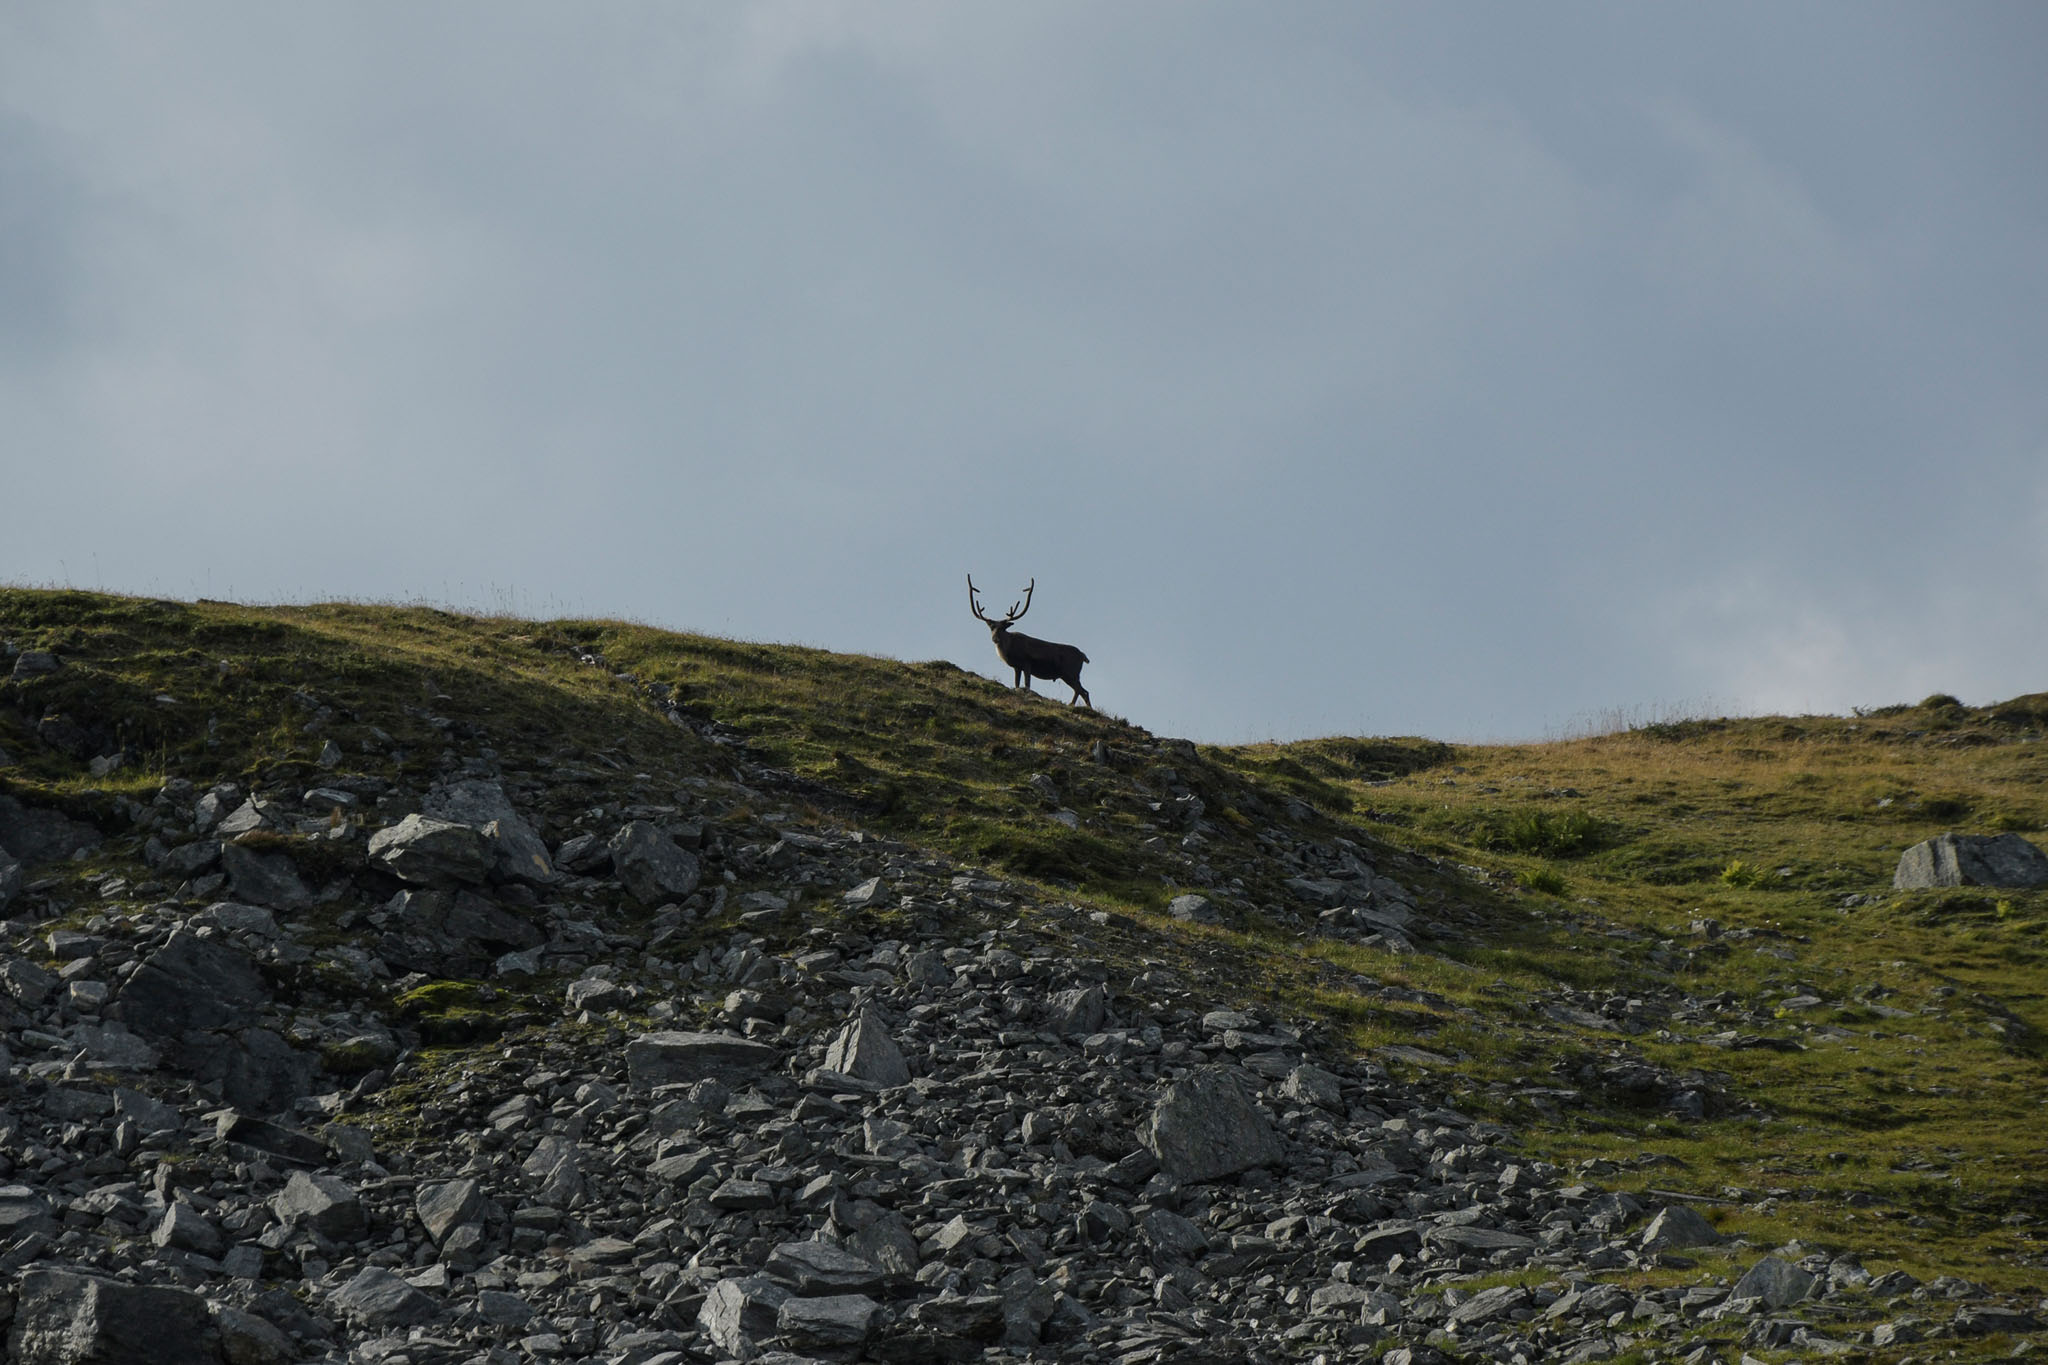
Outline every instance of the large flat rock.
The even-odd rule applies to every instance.
[[[1894,877],[1895,890],[1967,886],[2025,888],[2048,886],[2048,855],[2018,834],[1983,836],[1946,833],[1908,848],[1901,856]]]
[[[661,1031],[638,1036],[627,1044],[627,1066],[632,1085],[639,1089],[711,1079],[730,1081],[748,1078],[778,1063],[781,1053],[771,1045],[729,1034],[680,1031]]]

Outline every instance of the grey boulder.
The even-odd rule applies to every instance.
[[[299,876],[290,858],[282,854],[263,854],[234,843],[219,845],[219,861],[230,887],[239,899],[256,905],[275,908],[300,906],[311,900],[311,892]]]
[[[1236,1068],[1206,1067],[1194,1071],[1174,1082],[1139,1127],[1138,1140],[1155,1155],[1167,1176],[1184,1183],[1202,1183],[1260,1166],[1278,1164],[1286,1155],[1283,1143],[1266,1116],[1234,1073]]]
[[[2048,855],[2018,834],[1983,836],[1946,833],[1908,848],[1900,858],[1894,877],[1895,890],[1966,886],[2025,888],[2048,886]]]
[[[1703,1216],[1688,1206],[1674,1205],[1662,1209],[1644,1231],[1641,1245],[1647,1251],[1684,1248],[1717,1244],[1726,1239]]]
[[[822,1347],[826,1348],[859,1346],[872,1334],[881,1312],[880,1304],[865,1295],[853,1294],[808,1298],[791,1298],[782,1303],[777,1314],[776,1327],[780,1334],[799,1349]]]
[[[771,1253],[763,1268],[768,1275],[793,1287],[798,1294],[808,1296],[878,1293],[882,1289],[887,1276],[880,1266],[840,1246],[818,1241],[780,1243]]]
[[[688,896],[697,887],[701,871],[697,857],[681,848],[668,833],[649,821],[635,820],[622,827],[609,843],[615,874],[634,898],[649,906]]]
[[[722,1280],[713,1286],[699,1309],[698,1321],[708,1337],[725,1354],[748,1360],[759,1352],[754,1339],[771,1335],[777,1330],[779,1308],[793,1297],[790,1290],[761,1275]]]
[[[476,828],[484,838],[489,858],[489,877],[496,881],[519,880],[546,885],[558,879],[544,843],[518,812],[499,783],[480,779],[453,782],[431,794],[424,804],[426,815]]]
[[[20,1278],[10,1344],[12,1362],[23,1365],[209,1365],[222,1359],[219,1336],[205,1299],[186,1291],[162,1286],[141,1286],[65,1270],[30,1270]]]
[[[190,1031],[241,1027],[253,1021],[270,994],[256,962],[249,955],[217,938],[202,938],[181,927],[134,972],[119,994],[125,1022],[132,1031],[148,1036],[177,1037]]]
[[[1773,1310],[1784,1309],[1805,1299],[1814,1285],[1815,1277],[1798,1266],[1774,1256],[1766,1256],[1754,1264],[1736,1283],[1730,1291],[1730,1300],[1760,1299],[1766,1307]]]
[[[493,860],[483,833],[470,826],[414,813],[369,838],[368,851],[369,862],[411,884],[437,886],[483,883]]]
[[[1208,897],[1191,893],[1174,897],[1169,903],[1168,911],[1171,916],[1182,921],[1199,924],[1220,924],[1223,918],[1221,913]]]
[[[368,1326],[377,1328],[412,1326],[430,1321],[439,1315],[439,1306],[435,1299],[388,1270],[374,1266],[366,1268],[333,1295],[332,1304],[346,1315]]]
[[[883,1086],[900,1086],[909,1083],[910,1073],[905,1058],[878,1018],[869,1010],[862,1010],[841,1031],[827,1049],[823,1064],[824,1069]]]
[[[415,1209],[428,1234],[438,1247],[456,1227],[478,1219],[483,1211],[484,1200],[480,1185],[475,1179],[463,1178],[421,1187],[415,1198]]]
[[[368,1229],[367,1217],[358,1194],[339,1178],[327,1174],[298,1171],[292,1174],[285,1187],[272,1201],[273,1210],[281,1221],[288,1224],[302,1224],[335,1241],[352,1241],[365,1235]]]

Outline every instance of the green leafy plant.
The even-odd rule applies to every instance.
[[[1761,884],[1764,874],[1761,868],[1742,859],[1738,858],[1729,861],[1720,874],[1721,881],[1728,886],[1739,888],[1752,888]]]
[[[1553,813],[1540,810],[1522,810],[1508,817],[1501,831],[1502,841],[1515,851],[1550,857],[1572,857],[1590,851],[1601,841],[1602,829],[1599,820],[1582,812]]]
[[[1525,889],[1545,895],[1562,896],[1566,894],[1568,886],[1564,878],[1552,868],[1541,867],[1524,871],[1519,878],[1520,883]]]

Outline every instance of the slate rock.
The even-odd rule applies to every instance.
[[[416,1326],[433,1320],[440,1315],[440,1306],[434,1298],[387,1269],[371,1266],[364,1269],[333,1295],[331,1302],[336,1309],[366,1326],[384,1328]]]
[[[801,1241],[779,1244],[770,1254],[763,1268],[766,1274],[793,1287],[800,1296],[879,1293],[887,1276],[880,1267],[845,1248],[827,1242]]]
[[[1168,904],[1168,913],[1175,919],[1198,924],[1219,924],[1223,922],[1222,913],[1208,897],[1190,893],[1174,897]]]
[[[908,1084],[911,1075],[904,1056],[879,1019],[870,1011],[862,1010],[841,1031],[827,1049],[823,1064],[825,1070],[890,1087]]]
[[[201,938],[181,927],[133,973],[118,995],[125,1023],[134,1031],[149,1036],[174,1038],[193,1030],[222,1029],[247,1025],[270,996],[258,964],[245,952],[218,938]]]
[[[745,1360],[757,1354],[756,1340],[777,1332],[779,1308],[793,1297],[791,1290],[759,1275],[721,1280],[711,1288],[699,1310],[698,1322],[712,1342],[726,1354]]]
[[[290,858],[281,853],[263,854],[233,843],[219,845],[220,865],[234,894],[244,900],[260,906],[283,908],[301,906],[311,901],[311,892],[300,877]]]
[[[636,820],[624,825],[608,844],[616,876],[636,900],[651,906],[686,897],[697,888],[701,868],[696,856],[681,848],[668,833],[650,821]]]
[[[1725,1239],[1704,1216],[1687,1206],[1673,1205],[1662,1209],[1643,1232],[1641,1243],[1644,1250],[1652,1251],[1720,1244]]]
[[[1340,1080],[1337,1076],[1321,1067],[1306,1063],[1292,1068],[1280,1089],[1281,1097],[1299,1104],[1312,1105],[1339,1114],[1344,1113],[1344,1103]]]
[[[26,806],[11,796],[0,794],[0,848],[26,867],[70,859],[79,852],[97,848],[104,838],[95,827],[53,810]]]
[[[1524,1251],[1532,1249],[1536,1243],[1532,1237],[1510,1230],[1473,1225],[1440,1225],[1427,1229],[1423,1234],[1424,1247],[1448,1255],[1473,1254],[1485,1256],[1501,1251]]]
[[[218,1258],[225,1249],[226,1243],[220,1231],[199,1211],[184,1203],[174,1201],[168,1207],[152,1234],[152,1242],[159,1247],[187,1250],[211,1258]]]
[[[1815,1277],[1798,1266],[1775,1256],[1766,1256],[1751,1266],[1730,1290],[1729,1300],[1760,1299],[1767,1308],[1774,1310],[1787,1308],[1807,1297],[1815,1282]]]
[[[450,906],[440,920],[441,931],[460,944],[478,944],[501,952],[523,950],[541,946],[547,940],[540,926],[472,891],[463,890],[456,893]]]
[[[770,1044],[729,1034],[681,1031],[663,1031],[640,1035],[627,1043],[626,1058],[630,1083],[637,1089],[709,1080],[730,1081],[747,1079],[776,1064],[781,1054]]]
[[[2018,834],[2008,833],[1992,836],[1962,835],[1946,833],[1908,848],[1900,858],[1894,877],[1895,890],[1975,885],[1994,887],[2026,888],[2048,886],[2048,855]]]
[[[1156,1157],[1165,1174],[1182,1183],[1204,1183],[1256,1167],[1281,1163],[1286,1153],[1282,1141],[1233,1068],[1205,1066],[1173,1082],[1138,1129],[1138,1140]]]
[[[1533,1302],[1529,1289],[1520,1285],[1503,1285],[1481,1290],[1451,1310],[1448,1321],[1458,1327],[1472,1327],[1493,1321]]]
[[[358,1193],[338,1177],[321,1172],[294,1171],[279,1194],[272,1198],[271,1207],[282,1222],[304,1224],[333,1241],[352,1241],[364,1236],[368,1229],[367,1216]]]
[[[26,876],[23,865],[4,849],[0,849],[0,909],[4,909],[20,891],[25,884]]]
[[[891,1215],[848,1233],[844,1243],[848,1250],[879,1267],[889,1275],[904,1278],[915,1277],[921,1266],[921,1244],[901,1215]]]
[[[214,1309],[215,1324],[220,1336],[221,1353],[228,1365],[287,1365],[298,1358],[299,1352],[290,1336],[261,1317],[223,1305],[216,1305]]]
[[[21,1276],[9,1345],[14,1365],[202,1365],[214,1365],[222,1360],[220,1338],[205,1300],[195,1294],[171,1287],[138,1285],[64,1270],[32,1269]]]
[[[865,1295],[850,1294],[810,1298],[790,1298],[781,1304],[777,1313],[776,1326],[778,1333],[798,1348],[833,1348],[859,1346],[872,1335],[881,1313],[881,1305]]]
[[[452,782],[429,795],[422,808],[426,815],[475,828],[483,835],[489,856],[488,876],[494,881],[520,880],[540,885],[551,884],[559,879],[544,843],[516,809],[499,783],[481,778]]]
[[[0,987],[27,1008],[36,1009],[46,1004],[55,993],[60,979],[52,973],[25,958],[8,958],[0,962]]]
[[[1197,1224],[1182,1216],[1165,1209],[1152,1209],[1138,1219],[1138,1229],[1153,1253],[1155,1264],[1188,1264],[1209,1250],[1209,1239]]]
[[[414,813],[395,824],[370,836],[367,853],[369,862],[407,882],[417,885],[451,888],[459,884],[477,885],[485,881],[492,862],[492,852],[483,834],[471,826]]]
[[[421,1186],[415,1195],[415,1209],[429,1236],[438,1247],[455,1227],[476,1220],[482,1212],[484,1200],[480,1184],[474,1179],[465,1178]]]
[[[53,1211],[48,1201],[26,1184],[0,1185],[0,1237],[11,1238],[51,1223]]]
[[[908,1314],[912,1322],[946,1336],[984,1343],[993,1342],[1003,1334],[1006,1322],[1005,1301],[1001,1295],[978,1294],[965,1296],[944,1296],[915,1303]]]
[[[584,832],[564,841],[557,849],[554,856],[554,865],[578,875],[595,875],[609,869],[611,864],[611,853],[606,836]]]
[[[1382,1265],[1394,1256],[1413,1257],[1421,1253],[1423,1242],[1421,1229],[1409,1222],[1390,1222],[1380,1224],[1359,1238],[1354,1247],[1354,1254],[1368,1263]]]
[[[1048,1006],[1047,1027],[1053,1032],[1064,1037],[1084,1037],[1097,1032],[1103,1027],[1107,1014],[1107,994],[1100,984],[1061,992],[1053,996]]]
[[[2040,1331],[2043,1325],[2040,1319],[2030,1313],[1997,1305],[1968,1305],[1957,1311],[1952,1321],[1952,1328],[1958,1337],[1978,1336],[2002,1333],[2012,1335]]]
[[[56,672],[64,667],[62,659],[52,651],[34,650],[24,650],[15,658],[11,673],[11,679],[18,681],[47,676]]]

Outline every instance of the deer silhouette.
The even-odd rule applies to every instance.
[[[1075,690],[1069,706],[1081,701],[1092,710],[1092,700],[1080,681],[1081,666],[1089,661],[1087,655],[1074,646],[1046,641],[1012,630],[1011,626],[1028,611],[1035,586],[1035,576],[1019,603],[1014,603],[1007,616],[993,619],[983,614],[970,573],[967,577],[972,613],[990,628],[992,639],[1003,662],[1014,669],[1013,686],[1020,685],[1031,692],[1031,679],[1060,680]]]

